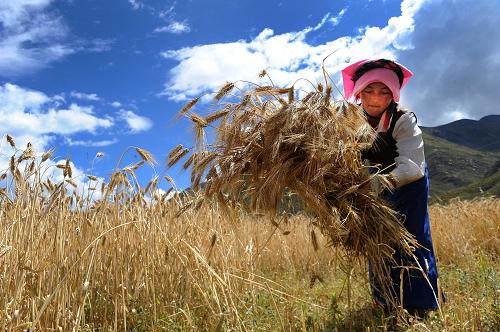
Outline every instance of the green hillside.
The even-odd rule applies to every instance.
[[[500,115],[490,115],[484,117],[479,120],[462,119],[447,124],[434,127],[423,127],[422,129],[427,133],[432,135],[460,145],[487,152],[500,152]]]
[[[426,160],[428,164],[431,183],[431,199],[434,200],[442,196],[448,196],[453,191],[481,180],[487,175],[500,157],[500,152],[484,152],[451,142],[431,135],[424,130],[424,139]]]
[[[444,195],[440,198],[445,201],[455,197],[459,197],[463,199],[471,199],[479,197],[487,197],[491,196],[500,197],[500,170],[499,172],[465,186],[455,189]]]

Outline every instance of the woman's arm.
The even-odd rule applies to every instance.
[[[396,166],[394,170],[390,172],[389,179],[393,178],[393,183],[396,187],[400,187],[404,185],[415,181],[423,177],[424,175],[426,165],[425,161],[423,140],[421,131],[417,124],[417,120],[413,113],[407,112],[398,119],[395,125],[393,133],[393,137],[396,141],[396,145],[399,156],[395,158]]]

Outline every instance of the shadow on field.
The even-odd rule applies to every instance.
[[[369,304],[357,309],[345,312],[341,312],[340,308],[339,308],[335,298],[333,298],[330,307],[328,318],[324,324],[324,332],[333,331],[367,331],[368,326],[370,331],[394,331],[398,329],[393,324],[393,317],[385,315],[381,308],[376,308]]]

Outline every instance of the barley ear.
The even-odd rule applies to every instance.
[[[178,116],[179,117],[185,114],[199,101],[200,97],[198,97],[193,99],[182,108],[179,113]]]
[[[145,150],[138,147],[134,148],[137,152],[145,162],[152,164],[156,163],[156,162],[152,154],[149,152]]]
[[[235,86],[234,83],[228,82],[219,90],[215,97],[215,98],[218,102],[220,100],[231,91],[234,87]]]
[[[16,145],[14,139],[12,138],[13,137],[7,134],[6,137],[7,141],[11,147],[15,149],[16,147]]]

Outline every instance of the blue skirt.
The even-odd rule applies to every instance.
[[[439,296],[437,280],[438,276],[430,229],[428,206],[429,179],[427,168],[424,177],[416,181],[403,186],[397,189],[392,193],[384,192],[383,197],[399,215],[405,227],[416,239],[421,246],[413,252],[419,264],[417,264],[414,257],[408,257],[395,247],[394,262],[386,263],[390,269],[392,284],[391,290],[393,298],[397,299],[398,304],[409,311],[438,309],[438,300]],[[372,294],[375,300],[384,306],[388,305],[381,292],[370,266],[369,272]],[[419,265],[423,269],[418,269]]]

